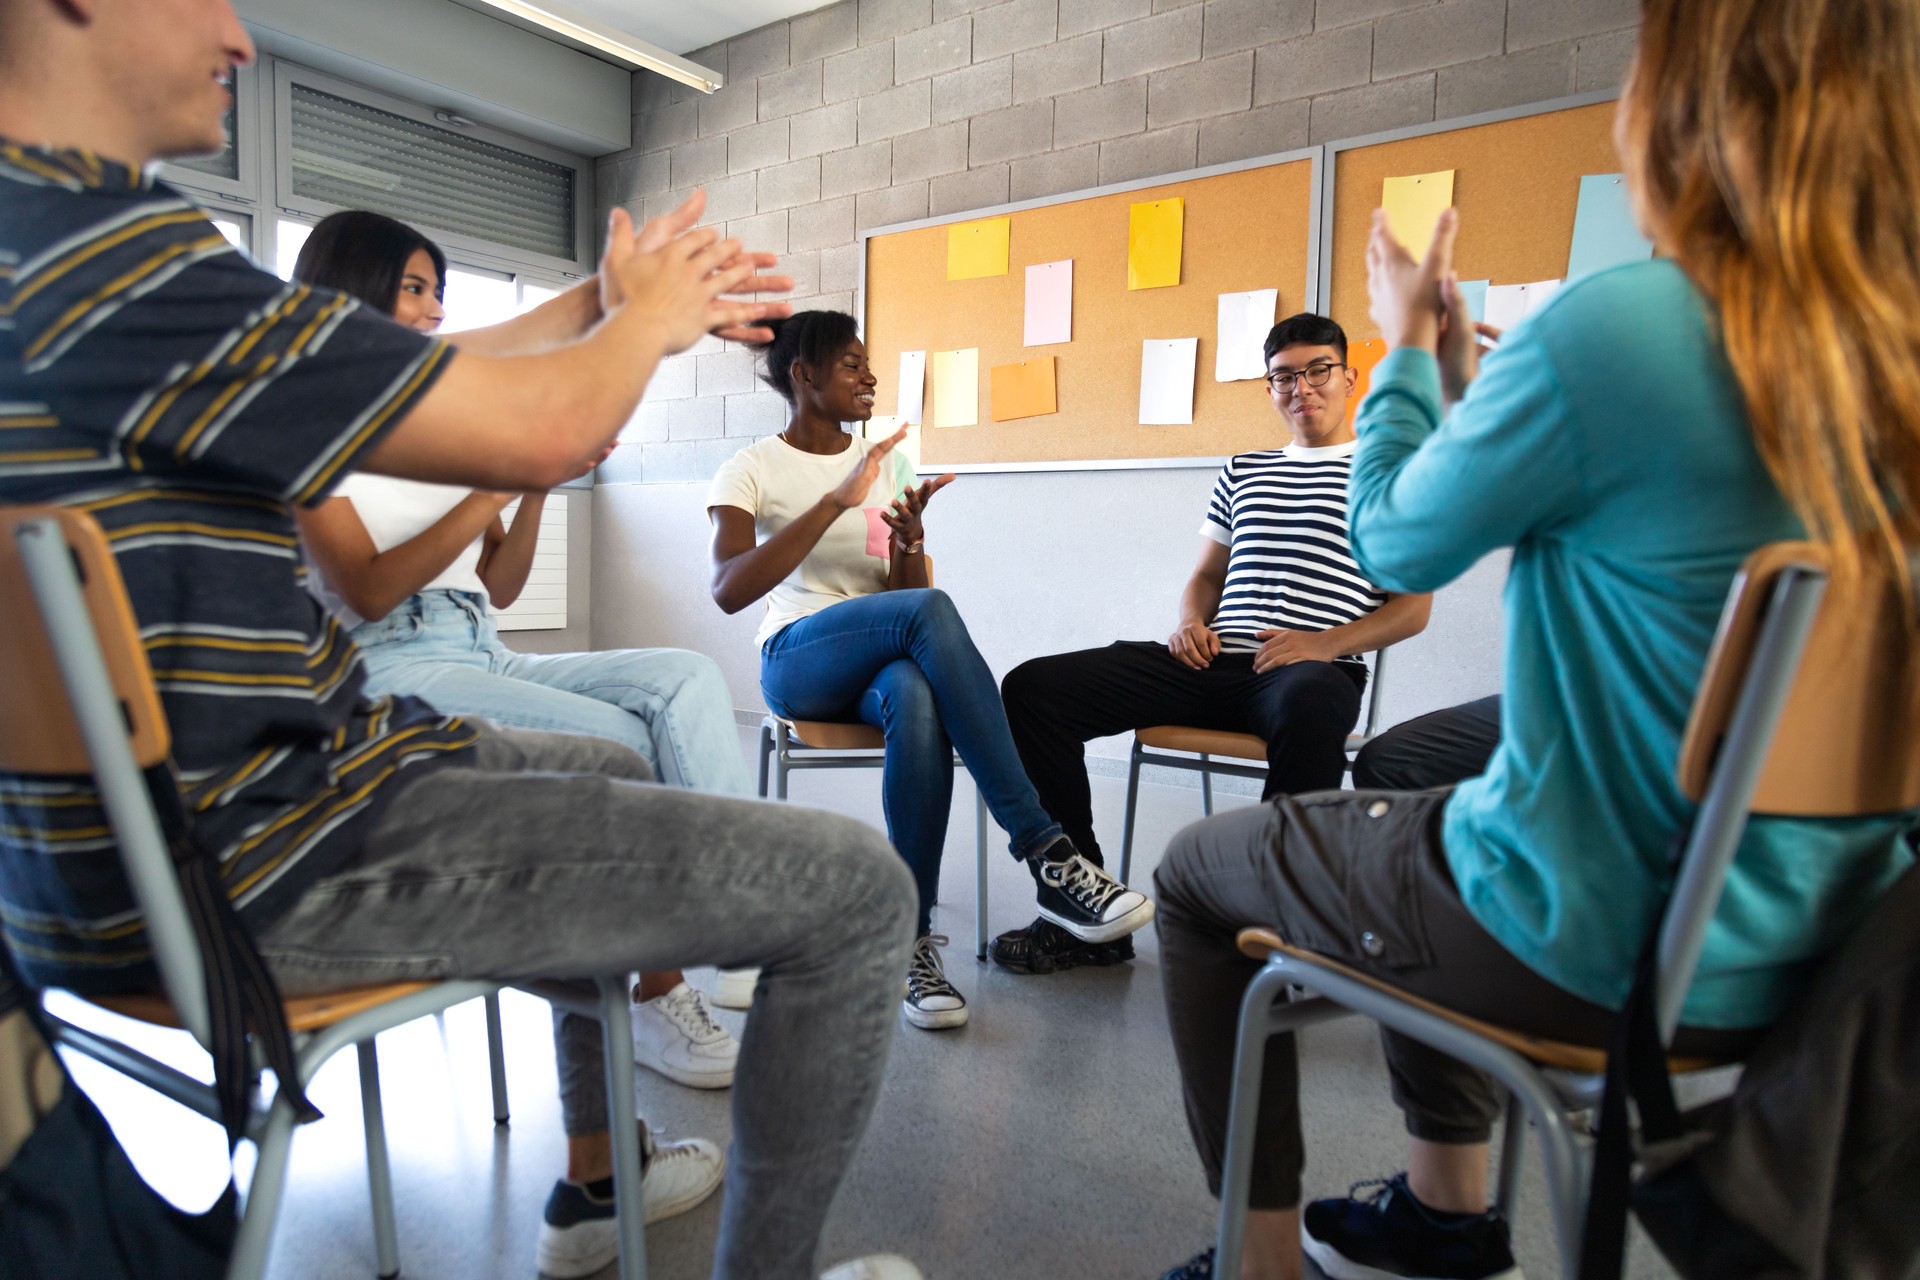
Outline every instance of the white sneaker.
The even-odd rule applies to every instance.
[[[557,1180],[547,1202],[537,1245],[537,1263],[540,1273],[556,1280],[573,1280],[602,1271],[619,1256],[619,1235],[610,1178],[588,1186]],[[647,1225],[691,1209],[705,1200],[721,1185],[725,1159],[719,1147],[705,1138],[663,1142],[649,1137],[651,1151],[641,1185]]]
[[[751,1007],[760,971],[755,968],[738,970],[720,970],[710,998],[714,1006],[736,1010],[744,1010]]]
[[[911,1261],[896,1255],[875,1255],[841,1264],[823,1274],[820,1280],[924,1280],[923,1274]]]
[[[969,1015],[965,999],[946,977],[938,949],[950,941],[944,935],[927,935],[918,939],[906,979],[902,1010],[910,1022],[923,1029],[945,1029],[965,1025]]]
[[[727,1088],[733,1083],[740,1045],[730,1032],[713,1021],[702,993],[683,982],[664,995],[630,1006],[630,1017],[636,1062],[678,1083],[694,1088],[715,1089]]]

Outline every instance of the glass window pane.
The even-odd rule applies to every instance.
[[[282,279],[291,280],[299,253],[312,231],[312,226],[284,218],[276,222],[276,254],[275,271]]]
[[[448,332],[489,326],[511,318],[518,312],[516,284],[511,278],[481,273],[449,266],[443,302],[446,317],[441,330]]]
[[[564,291],[561,287],[539,284],[522,279],[519,283],[521,298],[518,313],[524,313],[557,296]]]
[[[233,218],[215,216],[210,219],[214,225],[232,245],[243,253],[249,252],[246,232],[241,223]]]

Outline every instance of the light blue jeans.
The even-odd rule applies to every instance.
[[[509,728],[587,734],[624,744],[640,754],[663,783],[726,795],[753,795],[725,680],[711,659],[685,650],[656,649],[549,655],[515,653],[503,644],[481,598],[471,593],[435,589],[412,596],[379,621],[362,624],[350,633],[363,656],[370,692],[417,695],[444,713],[479,718]]]

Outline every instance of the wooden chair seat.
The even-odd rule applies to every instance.
[[[1545,1039],[1475,1019],[1409,993],[1381,979],[1314,952],[1288,945],[1270,928],[1248,928],[1237,934],[1237,945],[1243,954],[1263,962],[1277,952],[1342,975],[1501,1045],[1538,1065],[1587,1074],[1604,1073],[1606,1056],[1604,1050]],[[1726,1065],[1735,1059],[1669,1057],[1670,1074],[1688,1074]]]
[[[322,994],[284,1000],[288,1026],[295,1033],[306,1033],[325,1029],[347,1018],[437,984],[419,981],[408,981],[344,989]],[[170,1002],[158,992],[129,995],[86,997],[89,1002],[112,1012],[155,1025],[179,1028],[181,1024]]]
[[[1187,726],[1161,725],[1136,730],[1136,737],[1141,744],[1153,749],[1188,752],[1220,758],[1240,759],[1263,764],[1267,760],[1268,742],[1257,735],[1204,729]],[[1363,734],[1350,734],[1347,741],[1350,747],[1364,745],[1368,738]]]
[[[860,722],[828,722],[782,719],[792,737],[802,746],[826,750],[850,750],[883,749],[885,744],[882,730]]]

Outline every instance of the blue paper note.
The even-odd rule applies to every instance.
[[[1490,280],[1459,281],[1459,287],[1466,302],[1471,319],[1476,322],[1485,322],[1486,299]]]
[[[1582,176],[1567,272],[1569,278],[1618,265],[1650,259],[1654,248],[1635,225],[1625,182],[1621,174],[1599,174]]]

